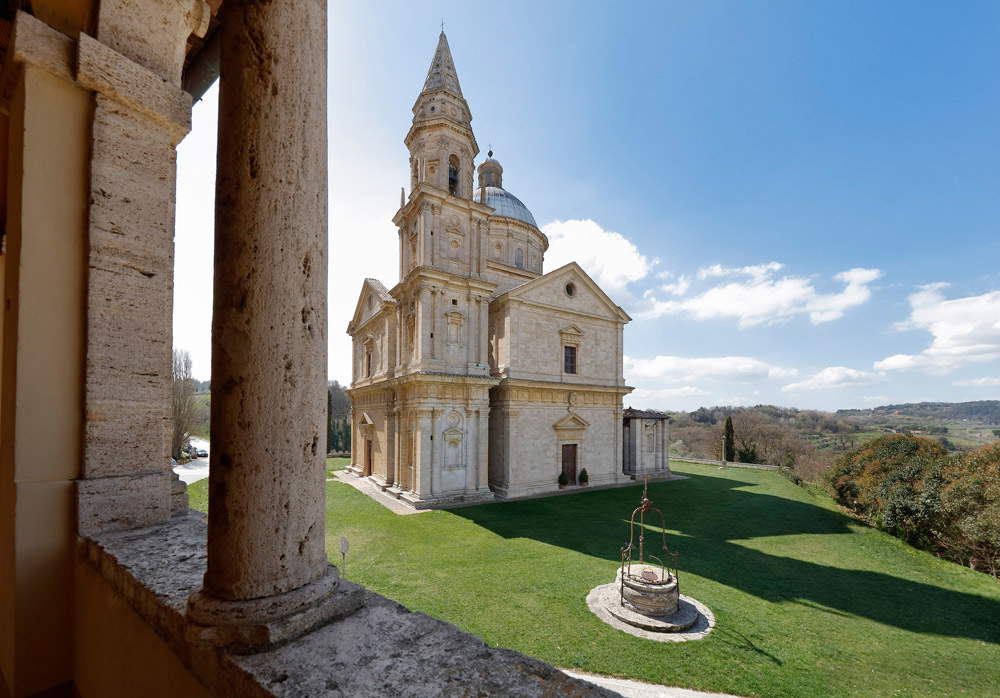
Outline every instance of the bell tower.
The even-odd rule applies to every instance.
[[[473,162],[479,151],[471,126],[471,112],[463,95],[446,35],[442,31],[421,92],[414,103],[412,125],[404,141],[410,153],[411,191],[415,191],[420,184],[426,184],[447,193],[467,200],[472,198]]]

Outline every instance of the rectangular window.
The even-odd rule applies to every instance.
[[[366,354],[366,368],[365,373],[366,377],[371,377],[372,373],[372,354],[369,350]]]
[[[564,346],[564,372],[568,374],[577,374],[577,348],[574,346]]]

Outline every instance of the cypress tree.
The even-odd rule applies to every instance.
[[[730,462],[735,462],[736,458],[735,450],[735,437],[733,424],[731,416],[727,416],[724,429],[724,453],[723,460]]]

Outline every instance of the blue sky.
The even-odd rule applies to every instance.
[[[553,241],[545,269],[576,258],[635,319],[625,328],[626,372],[636,406],[691,410],[699,405],[768,403],[827,409],[920,400],[997,399],[1000,395],[1000,99],[996,76],[1000,58],[1000,5],[995,3],[703,2],[634,4],[537,2],[471,3],[332,3],[330,7],[330,377],[349,379],[349,341],[344,331],[364,276],[376,276],[390,286],[398,279],[396,231],[390,222],[408,175],[404,137],[443,19],[479,144],[492,147],[505,168],[504,185],[527,205]],[[208,375],[205,273],[211,269],[211,180],[213,169],[215,89],[196,107],[194,131],[179,148],[176,345],[193,351],[196,375]]]

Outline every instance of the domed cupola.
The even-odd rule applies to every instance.
[[[490,149],[487,159],[477,168],[478,176],[478,186],[473,195],[473,201],[492,207],[495,211],[495,215],[509,217],[523,222],[537,228],[537,223],[528,208],[515,196],[502,187],[503,168],[499,162],[493,158],[493,153]]]

